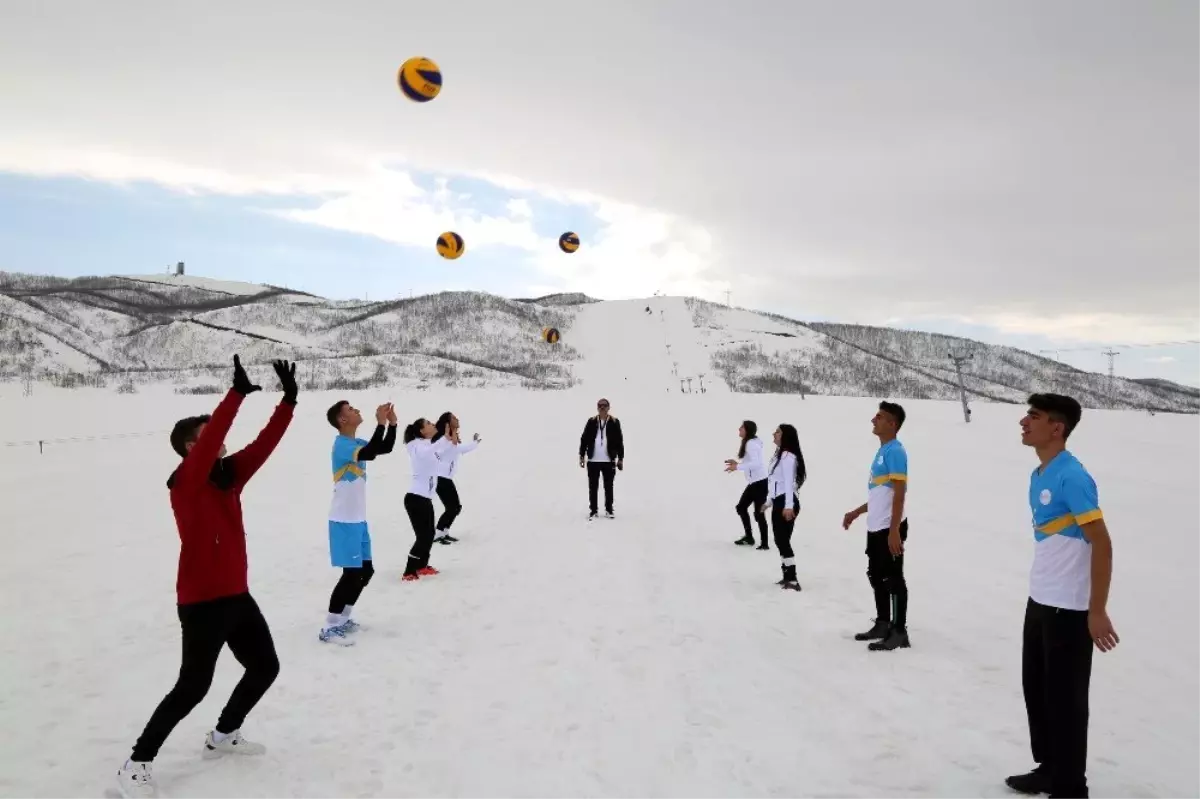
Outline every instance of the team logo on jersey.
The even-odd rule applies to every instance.
[[[1041,505],[1048,505],[1052,498],[1052,492],[1048,489],[1043,489],[1040,493],[1039,498]]]
[[[881,454],[877,459],[876,464],[882,466],[884,463],[884,458]]]

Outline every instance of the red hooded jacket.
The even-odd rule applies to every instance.
[[[240,499],[241,490],[273,452],[293,418],[294,405],[281,401],[258,438],[225,460],[224,466],[232,475],[232,483],[224,489],[210,480],[210,474],[243,399],[241,395],[231,389],[216,408],[189,452],[167,482],[181,543],[177,579],[177,602],[182,605],[246,593],[248,589],[246,544]]]

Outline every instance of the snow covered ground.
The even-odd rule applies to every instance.
[[[861,526],[842,532],[841,514],[864,500],[875,400],[632,390],[615,381],[615,360],[595,368],[611,380],[564,392],[486,391],[363,392],[346,395],[364,410],[391,399],[404,421],[452,409],[484,443],[461,461],[459,543],[432,552],[440,575],[411,585],[398,580],[412,536],[401,504],[410,470],[403,450],[371,464],[368,502],[378,573],[356,607],[365,629],[352,649],[327,648],[315,639],[336,574],[327,561],[330,430],[322,414],[340,394],[301,394],[300,414],[277,452],[244,494],[253,591],[271,624],[283,667],[279,679],[249,719],[244,732],[270,747],[264,759],[200,761],[198,749],[241,671],[226,651],[208,697],[169,739],[155,767],[166,796],[1005,796],[1003,777],[1030,766],[1020,680],[1020,635],[1032,541],[1025,495],[1034,455],[1019,442],[1020,407],[976,403],[969,427],[954,403],[911,400],[904,435],[911,467],[909,559],[911,650],[876,654],[851,639],[872,617]],[[211,410],[216,396],[175,396],[167,386],[124,397],[104,390],[39,388],[31,398],[6,385],[0,394],[0,496],[4,505],[0,591],[7,618],[0,665],[3,748],[0,752],[0,795],[101,796],[178,669],[179,639],[173,592],[178,545],[164,482],[176,462],[165,433],[178,417]],[[1116,547],[1111,613],[1123,643],[1094,660],[1089,774],[1094,796],[1197,796],[1198,731],[1196,417],[1088,411],[1071,444],[1095,476]],[[802,593],[780,591],[778,555],[734,547],[742,475],[722,473],[742,418],[755,419],[767,435],[781,420],[797,424],[810,473],[795,537]],[[575,460],[579,433],[602,392],[626,429],[628,466],[616,479],[618,520],[586,523],[586,479]],[[232,448],[249,441],[279,396],[269,390],[248,399],[228,440]],[[88,437],[38,448],[3,442]],[[605,322],[580,317],[577,340]]]

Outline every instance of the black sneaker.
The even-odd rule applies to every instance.
[[[445,540],[451,542],[451,543],[455,543],[459,541],[457,538],[449,535],[444,535],[446,536],[443,536]]]
[[[873,627],[866,632],[855,634],[854,638],[856,641],[885,640],[890,628],[889,622],[877,619]]]
[[[767,544],[763,543],[756,547],[757,550],[764,551],[768,551],[770,548]]]
[[[1012,790],[1025,795],[1036,795],[1050,792],[1050,776],[1047,769],[1040,765],[1032,771],[1019,775],[1010,776],[1005,779],[1005,784]]]
[[[906,631],[895,628],[892,628],[885,639],[869,644],[868,649],[872,651],[889,651],[900,648],[909,648],[910,644],[908,635]]]
[[[734,542],[735,544],[741,546],[754,545],[755,541],[754,537],[743,537]]]

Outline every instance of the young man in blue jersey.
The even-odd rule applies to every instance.
[[[1032,514],[1034,549],[1023,634],[1022,677],[1033,759],[1038,765],[1032,772],[1007,778],[1006,785],[1024,794],[1048,793],[1053,797],[1087,797],[1086,767],[1089,690],[1093,646],[1106,653],[1120,642],[1106,611],[1112,572],[1112,544],[1099,504],[1096,484],[1082,464],[1066,448],[1066,441],[1082,417],[1081,405],[1073,398],[1055,394],[1032,394],[1027,413],[1021,420],[1022,443],[1034,449],[1041,464],[1031,474],[1028,498]]]
[[[363,420],[361,412],[342,399],[327,410],[327,419],[339,432],[332,445],[332,466],[334,487],[329,516],[329,542],[331,562],[334,567],[342,568],[343,572],[330,597],[327,618],[319,633],[319,641],[346,646],[353,642],[346,636],[360,627],[351,617],[354,605],[373,575],[371,544],[366,515],[366,462],[393,451],[398,421],[391,403],[378,406],[375,416],[377,425],[369,442],[356,437],[356,433]]]
[[[897,436],[906,418],[903,406],[884,400],[872,420],[873,432],[879,439],[880,445],[872,461],[868,485],[868,502],[844,514],[843,528],[847,529],[861,515],[868,514],[866,551],[868,558],[867,574],[874,593],[877,614],[874,626],[866,632],[854,635],[857,641],[873,641],[867,647],[873,651],[887,651],[910,646],[906,624],[908,595],[903,569],[903,554],[908,528],[904,507],[908,483],[908,464],[906,451]]]

